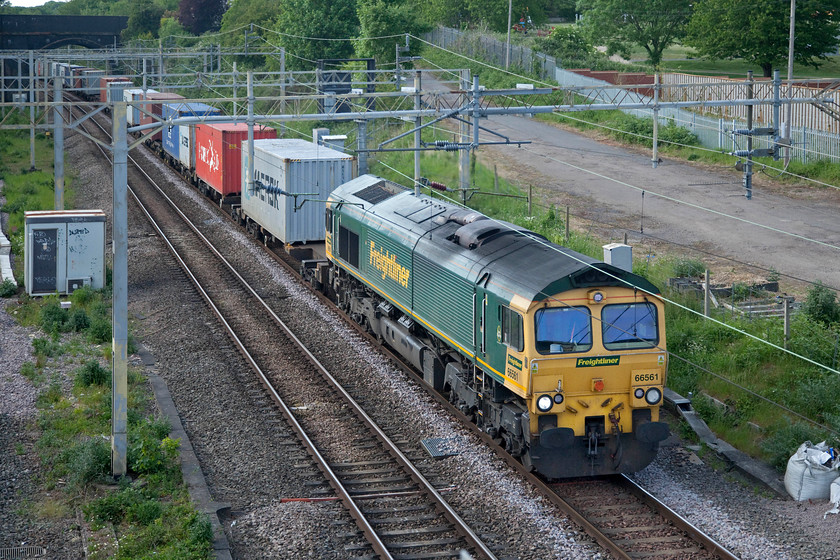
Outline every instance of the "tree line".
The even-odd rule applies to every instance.
[[[677,43],[694,48],[699,56],[714,59],[741,58],[758,65],[766,76],[787,61],[790,2],[784,0],[425,0],[421,2],[410,0],[88,0],[52,1],[36,8],[13,8],[7,0],[0,0],[0,13],[30,13],[60,15],[122,15],[130,17],[123,40],[145,40],[166,39],[178,44],[213,32],[213,43],[231,46],[249,42],[256,47],[284,47],[292,56],[287,59],[287,69],[309,69],[320,58],[376,57],[380,64],[394,62],[396,35],[407,34],[417,35],[437,25],[461,28],[477,28],[499,33],[507,31],[510,6],[513,23],[525,19],[538,28],[549,20],[572,22],[579,19],[580,25],[556,28],[549,40],[539,46],[559,58],[584,60],[595,44],[606,47],[608,55],[620,54],[628,58],[635,45],[645,50],[649,64],[659,66],[665,49]],[[795,62],[816,67],[837,48],[840,34],[840,0],[796,0]],[[273,61],[253,56],[250,63],[271,66]]]

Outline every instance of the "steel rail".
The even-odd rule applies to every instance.
[[[690,536],[712,554],[717,556],[723,560],[737,560],[739,558],[722,545],[707,535],[635,482],[625,475],[616,478],[622,486],[650,506],[654,508],[666,519]]]
[[[410,476],[435,503],[437,508],[473,548],[489,560],[496,560],[496,556],[416,467],[411,462],[375,422],[349,394],[326,368],[256,292],[252,287],[160,188],[135,159],[129,156],[136,169],[146,177],[184,222],[205,244],[264,308],[325,379],[343,396],[356,415],[369,428],[397,462],[408,471]],[[227,333],[256,373],[286,418],[343,502],[376,553],[383,559],[392,559],[393,557],[361,510],[295,417],[227,321],[219,309],[130,186],[128,190],[188,277],[223,325]],[[97,146],[106,159],[110,159],[101,147]]]

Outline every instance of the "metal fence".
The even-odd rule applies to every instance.
[[[746,138],[733,135],[732,130],[746,128],[745,107],[726,107],[711,115],[682,109],[659,109],[659,124],[673,123],[694,133],[703,147],[726,151],[746,149]],[[791,158],[803,162],[822,160],[840,163],[840,123],[811,105],[799,104],[794,106],[792,122],[806,124],[791,127]],[[674,73],[661,74],[661,83],[672,87],[664,87],[662,101],[706,101],[745,98],[743,80],[733,80],[733,84],[727,84],[725,79]],[[477,32],[464,32],[449,28],[440,27],[424,35],[424,39],[436,45],[501,67],[505,65],[507,44]],[[612,85],[608,82],[559,68],[554,58],[524,47],[510,46],[510,65],[536,75],[543,80],[552,80],[563,86],[602,88]],[[619,88],[583,90],[578,93],[606,103],[612,103],[618,98],[631,102],[649,102],[649,98]],[[772,126],[772,109],[767,105],[757,107],[753,116],[755,125]],[[772,98],[772,86],[768,81],[755,81],[753,95],[757,98]],[[794,86],[794,97],[814,96],[819,89]],[[644,118],[653,118],[653,110],[627,109],[623,112]],[[754,137],[754,148],[769,148],[773,140],[765,137]],[[840,92],[834,92],[834,102],[840,105]],[[680,89],[677,84],[687,86]]]
[[[480,59],[491,64],[504,68],[507,55],[507,43],[477,32],[465,32],[450,28],[440,27],[424,35],[424,39],[436,45],[476,59]],[[555,58],[525,47],[510,45],[510,66],[538,76],[542,79],[553,79],[557,67]]]
[[[687,129],[696,135],[703,147],[727,151],[746,149],[746,138],[732,134],[733,130],[746,128],[746,120],[733,110],[730,116],[705,115],[682,109],[661,108],[659,112],[659,124],[673,123]],[[792,146],[791,159],[805,162],[825,160],[835,163],[840,161],[840,136],[834,132],[799,126],[791,126]],[[567,70],[556,69],[555,80],[563,86],[602,88],[606,89],[581,90],[579,93],[604,102],[610,102],[621,94],[629,102],[650,102],[649,98],[633,93],[624,94],[624,88],[609,88],[609,82],[581,75]],[[754,125],[772,126],[772,111],[766,105],[764,110],[755,110]],[[765,137],[754,137],[754,149],[771,147],[772,139]],[[653,118],[653,110],[627,109],[625,113],[645,118]],[[814,106],[794,106],[794,119],[808,110],[822,114]],[[756,88],[755,98],[765,96]],[[768,97],[772,96],[769,83],[766,87]],[[738,92],[725,91],[726,96],[734,95]],[[664,83],[668,75],[663,73],[662,78]],[[707,89],[705,100],[710,100]],[[798,92],[795,96],[809,95]],[[721,79],[715,78],[714,82],[719,83]],[[681,101],[690,100],[682,97]]]

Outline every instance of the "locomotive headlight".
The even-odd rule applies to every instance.
[[[643,388],[636,388],[634,392],[634,395],[636,399],[641,399],[645,396],[645,392]]]
[[[662,396],[662,392],[658,388],[652,387],[647,390],[645,394],[645,401],[650,405],[654,405],[658,404],[661,400]]]
[[[594,302],[596,303],[600,303],[603,301],[604,297],[603,293],[599,292],[595,292],[592,297]]]
[[[537,400],[537,409],[541,412],[548,412],[552,408],[553,404],[553,398],[549,395],[541,395]]]
[[[562,404],[564,401],[564,397],[561,393],[557,393],[554,397],[554,402],[557,404]]]

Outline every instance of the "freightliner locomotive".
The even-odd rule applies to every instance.
[[[559,246],[534,233],[408,189],[373,175],[364,175],[336,187],[328,199],[325,221],[327,262],[308,261],[303,274],[334,299],[344,311],[411,362],[424,379],[524,463],[550,479],[639,471],[652,461],[669,430],[659,417],[667,371],[664,308],[658,289],[644,278]]]

